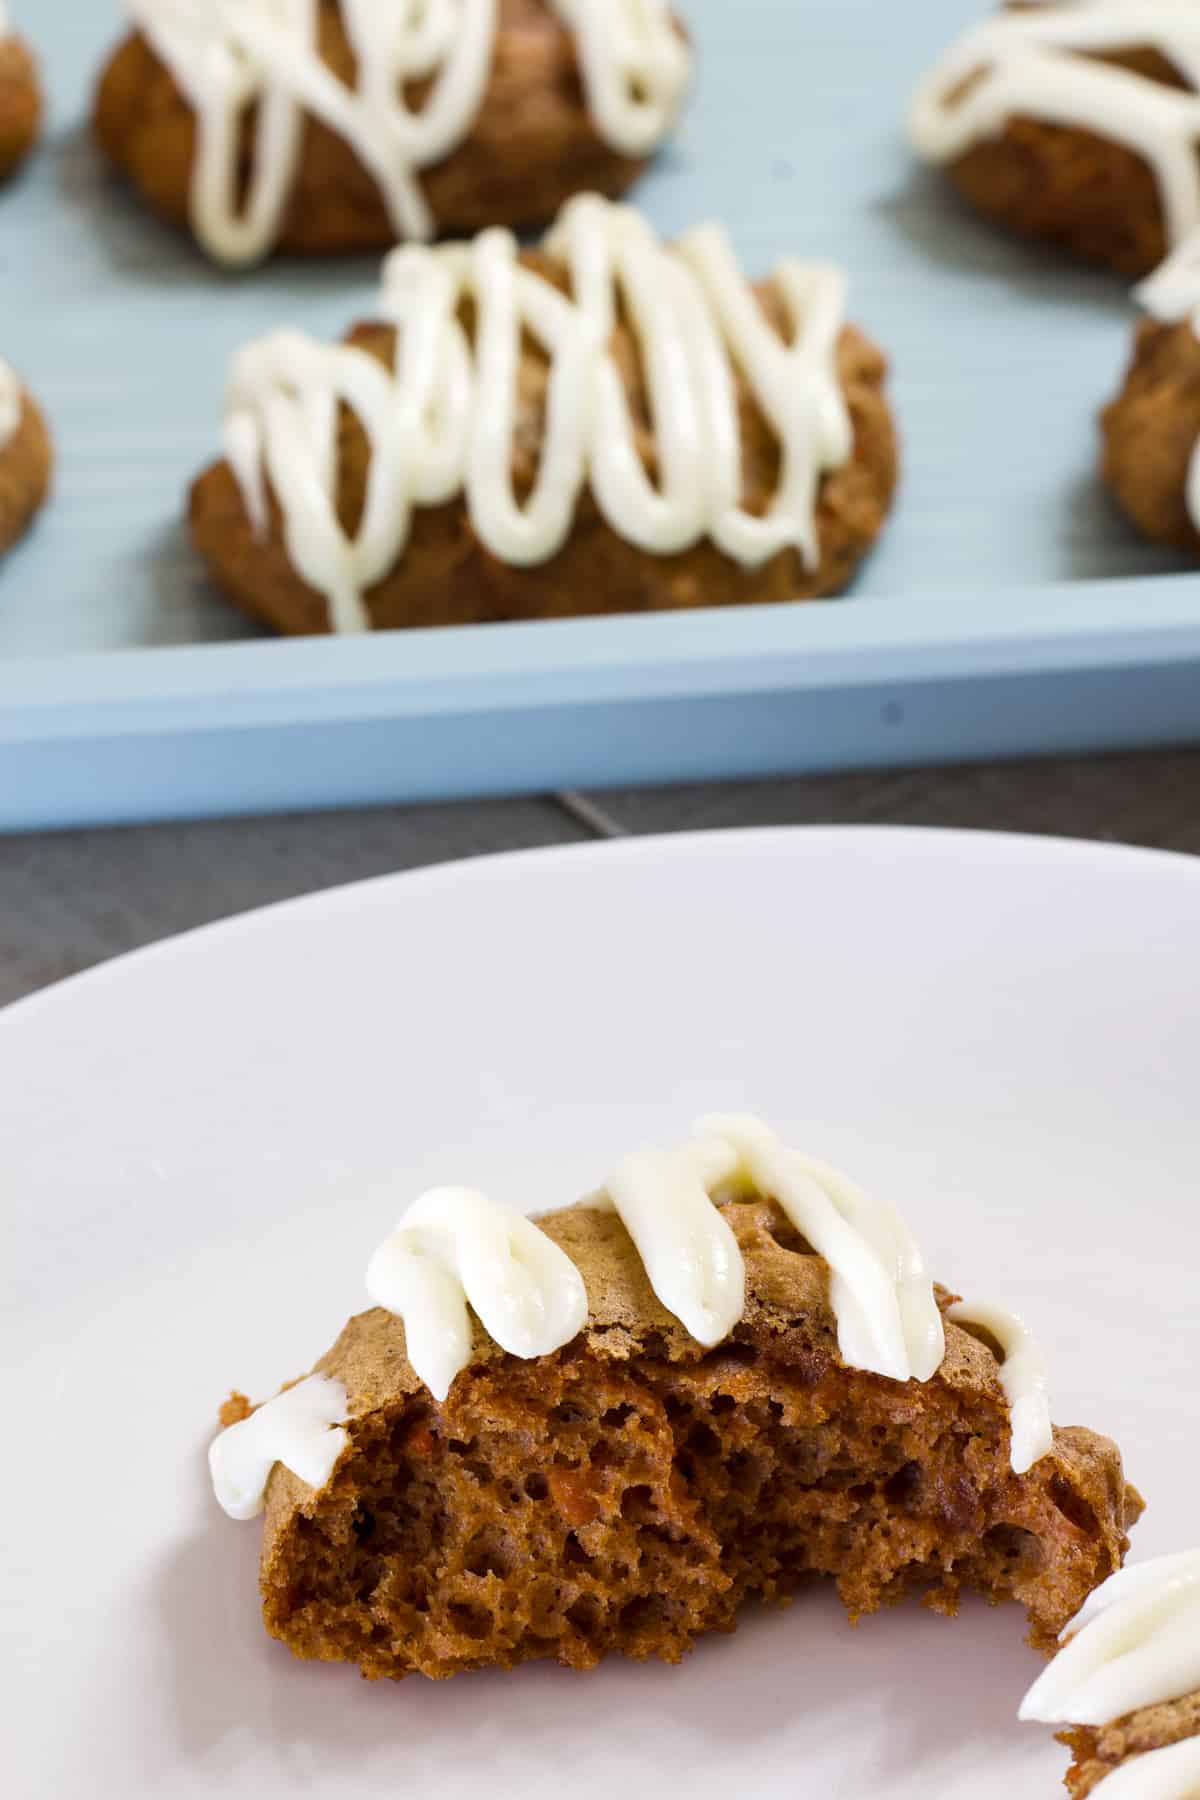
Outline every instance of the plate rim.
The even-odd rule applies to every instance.
[[[694,855],[714,844],[731,853],[786,841],[815,845],[823,839],[840,844],[887,840],[923,854],[930,846],[955,845],[973,855],[1011,854],[1014,860],[1045,852],[1049,860],[1062,858],[1151,867],[1165,865],[1200,884],[1200,857],[1192,852],[1090,838],[968,827],[949,827],[886,823],[737,826],[630,835],[621,838],[535,846],[484,853],[389,871],[275,900],[196,925],[112,956],[41,987],[0,1007],[0,1039],[41,1007],[53,1007],[83,986],[120,980],[127,968],[195,949],[198,943],[260,929],[283,914],[351,903],[356,895],[390,886],[434,885],[476,870],[484,873],[509,867],[623,860],[642,860],[666,853],[670,858]]]

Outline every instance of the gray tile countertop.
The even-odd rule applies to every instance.
[[[89,966],[178,932],[271,902],[383,873],[500,851],[583,841],[592,836],[786,824],[898,824],[1018,831],[1112,840],[1200,854],[1200,750],[1126,756],[865,773],[746,784],[604,794],[573,806],[550,797],[472,804],[0,837],[0,1005]]]

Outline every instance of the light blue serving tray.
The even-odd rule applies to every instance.
[[[989,0],[679,0],[698,40],[700,85],[684,130],[637,196],[665,234],[710,215],[727,220],[749,269],[762,271],[787,250],[836,259],[850,270],[853,313],[890,352],[905,447],[905,479],[892,525],[847,599],[829,604],[289,642],[261,639],[211,588],[181,529],[186,483],[215,453],[227,359],[244,339],[288,321],[331,336],[370,310],[375,264],[280,265],[227,278],[141,212],[101,169],[85,130],[92,79],[120,24],[115,5],[16,0],[15,11],[41,51],[54,106],[47,146],[0,203],[0,349],[24,371],[52,419],[60,453],[56,496],[31,537],[0,567],[0,827],[15,828],[1147,744],[1200,738],[1200,581],[1182,559],[1139,542],[1095,482],[1095,412],[1119,381],[1135,314],[1121,285],[1013,244],[963,212],[938,180],[910,166],[899,126],[912,85],[939,48]]]

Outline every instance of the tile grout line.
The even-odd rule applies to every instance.
[[[585,794],[572,790],[563,790],[553,794],[552,798],[559,808],[599,839],[621,839],[631,835],[630,831],[611,814]]]

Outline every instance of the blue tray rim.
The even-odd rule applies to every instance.
[[[541,706],[584,705],[972,680],[987,675],[1076,672],[1200,664],[1200,575],[1179,574],[1120,580],[1045,584],[990,593],[986,619],[951,590],[861,603],[845,601],[381,633],[359,638],[319,638],[107,651],[13,659],[0,665],[0,744],[189,729],[525,710]],[[1200,733],[1200,681],[1195,724]]]

